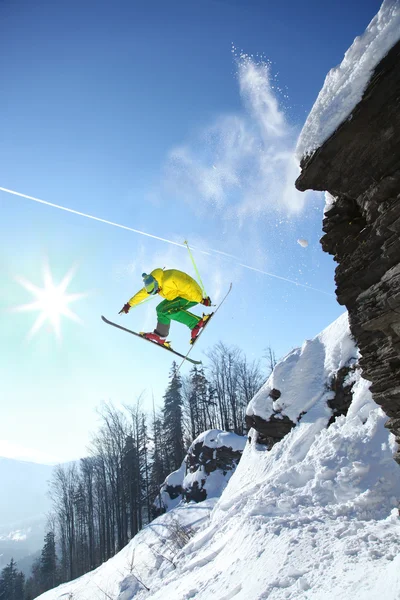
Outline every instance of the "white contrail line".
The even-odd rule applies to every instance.
[[[155,239],[178,246],[183,248],[187,247],[183,244],[179,243],[160,237],[126,226],[113,222],[91,215],[84,213],[59,205],[40,199],[5,188],[0,187],[0,191],[1,191],[18,196],[49,206],[87,218],[123,229],[149,237]]]
[[[190,249],[204,254],[209,256],[213,256],[212,255],[210,252],[203,250],[200,249],[195,246],[190,245]],[[185,247],[186,249],[186,246]]]
[[[240,260],[239,257],[236,256],[225,252],[214,249],[211,249],[211,251],[233,259]]]
[[[268,276],[288,282],[294,284],[294,285],[303,287],[325,294],[329,296],[335,296],[332,294],[324,291],[317,288],[315,288],[306,284],[303,284],[290,279],[279,276],[247,265],[241,264],[238,265],[242,267]]]
[[[56,204],[6,188],[0,187],[0,191],[24,198],[30,200],[80,216],[117,227],[129,231],[186,249],[185,245],[129,227],[104,219]],[[329,296],[333,296],[335,295],[311,286],[297,282],[293,280],[272,274],[250,266],[238,263],[239,266],[259,273],[271,277],[285,281],[289,283],[319,292]],[[218,253],[239,260],[238,257],[218,250],[211,249],[212,252]],[[207,255],[211,253],[196,248],[197,251]]]

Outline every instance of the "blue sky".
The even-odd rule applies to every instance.
[[[3,0],[0,4],[0,52],[3,57],[0,102],[0,186],[181,244],[186,238],[196,249],[195,255],[208,294],[217,301],[232,280],[234,287],[226,305],[192,353],[200,358],[218,340],[241,347],[249,358],[260,358],[269,344],[279,357],[316,334],[343,312],[334,297],[334,262],[319,248],[324,202],[323,194],[298,194],[293,187],[297,169],[292,157],[296,138],[330,68],[338,64],[356,36],[362,33],[381,5],[375,1],[283,3],[232,0],[208,2],[66,2]],[[81,456],[97,423],[96,408],[104,401],[131,403],[144,391],[143,408],[150,407],[152,394],[160,405],[171,364],[170,355],[102,324],[101,313],[135,330],[153,329],[156,300],[118,317],[120,307],[141,287],[141,273],[157,267],[178,268],[194,274],[186,251],[178,246],[115,227],[0,191],[1,222],[0,281],[1,341],[0,390],[1,400],[0,453],[18,454],[14,447],[23,446],[32,458],[65,460]],[[74,268],[66,294],[86,294],[68,305],[81,322],[61,317],[61,341],[48,322],[27,340],[39,312],[12,310],[36,300],[23,281],[42,288],[46,263],[56,285]],[[176,323],[170,336],[177,351],[187,348],[188,331]],[[296,241],[306,238],[310,244],[304,249]]]

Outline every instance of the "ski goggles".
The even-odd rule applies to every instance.
[[[144,286],[146,290],[149,295],[153,295],[157,293],[159,289],[158,283],[156,279],[151,275],[146,275],[148,274],[144,273],[142,275],[144,283]]]

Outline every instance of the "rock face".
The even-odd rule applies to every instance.
[[[274,411],[267,420],[257,415],[251,414],[246,415],[246,426],[249,432],[252,427],[257,433],[257,443],[265,445],[269,450],[277,443],[282,440],[301,419],[306,412],[301,412],[294,423],[288,416],[280,414],[280,411]],[[328,428],[335,421],[338,416],[346,416],[353,398],[353,388],[354,382],[351,377],[357,367],[357,363],[354,362],[339,369],[327,385],[327,387],[331,393],[327,399],[327,404],[332,411],[332,415],[327,424]],[[273,388],[269,394],[269,398],[276,400],[280,399],[281,394],[279,390]]]
[[[196,438],[191,445],[179,470],[172,473],[167,477],[161,489],[160,498],[162,505],[160,512],[174,508],[181,500],[200,502],[210,498],[220,496],[237,466],[242,455],[247,439],[230,432],[225,432],[221,430],[208,430]]]
[[[332,411],[332,415],[328,423],[328,426],[334,422],[338,416],[346,416],[353,398],[352,392],[354,383],[351,379],[351,374],[355,371],[357,364],[352,364],[354,365],[342,367],[331,380],[330,388],[334,394],[332,398],[327,401],[328,406]]]
[[[249,432],[252,427],[258,434],[257,439],[257,443],[265,445],[270,450],[274,444],[280,442],[286,434],[290,432],[295,425],[287,416],[283,416],[283,417],[272,415],[268,421],[264,420],[262,417],[255,415],[246,415],[246,427]],[[251,442],[251,435],[249,435],[249,439]]]
[[[257,443],[266,445],[268,449],[271,449],[273,445],[281,440],[296,425],[288,416],[280,414],[280,411],[276,411],[275,414],[272,414],[267,421],[260,416],[252,414],[246,414],[245,421],[247,430],[249,431],[253,428],[257,433]],[[269,392],[269,397],[274,401],[279,399],[281,395],[281,391],[274,388]]]
[[[184,489],[183,493],[186,501],[193,500],[197,502],[207,499],[208,491],[207,479],[212,473],[219,474],[223,479],[227,481],[236,468],[240,460],[246,439],[241,437],[242,444],[240,448],[232,448],[227,440],[228,445],[224,445],[224,442],[216,443],[218,437],[221,432],[218,430],[210,430],[209,435],[194,441],[188,451],[187,458],[187,475],[184,481]]]
[[[239,462],[247,440],[245,437],[219,430],[209,430],[200,435],[191,445],[186,458],[187,472],[183,484],[183,495],[185,500],[198,502],[208,498],[218,496],[222,493]]]
[[[326,211],[323,226],[324,235],[321,240],[323,249],[332,255],[338,264],[335,276],[337,300],[348,309],[351,330],[362,355],[360,362],[364,377],[372,382],[371,390],[376,401],[390,418],[386,426],[393,432],[400,444],[400,42],[398,42],[377,66],[360,103],[356,106],[351,115],[313,155],[301,161],[302,172],[295,184],[299,190],[313,189],[329,192],[335,199],[330,209]],[[400,464],[400,452],[395,458]]]

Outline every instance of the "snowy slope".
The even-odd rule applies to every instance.
[[[372,400],[368,384],[357,369],[351,376],[353,381],[353,400],[347,417],[340,417],[327,430],[326,380],[342,366],[353,362],[357,352],[349,334],[347,315],[343,315],[322,333],[279,363],[271,377],[252,403],[252,410],[263,405],[261,398],[268,402],[268,389],[279,384],[282,394],[279,400],[286,415],[296,415],[307,407],[307,412],[292,431],[269,451],[257,444],[255,434],[246,448],[238,467],[211,513],[212,501],[177,508],[150,524],[117,556],[91,574],[41,596],[41,600],[58,600],[70,591],[74,600],[102,598],[99,587],[116,600],[190,600],[284,600],[400,600],[400,521],[397,506],[400,495],[400,469],[392,458],[394,447],[393,437],[384,426],[387,417]],[[174,564],[148,548],[155,544],[167,554],[173,542],[162,519],[175,519],[194,524],[199,530],[181,550],[175,549]],[[167,543],[155,538],[155,532],[168,538]],[[123,577],[131,567],[136,576]],[[197,519],[202,510],[204,517],[202,524]],[[117,594],[118,580],[121,584],[121,593]],[[138,574],[148,590],[137,580]]]
[[[126,547],[115,556],[96,569],[71,582],[62,585],[39,596],[40,600],[103,600],[107,598],[115,600],[126,600],[132,596],[141,589],[145,590],[145,586],[150,587],[160,574],[174,570],[174,564],[180,549],[174,534],[174,526],[177,521],[183,526],[195,530],[203,526],[208,522],[210,513],[217,500],[211,499],[198,504],[193,503],[180,506],[156,519],[136,535]],[[126,587],[128,594],[123,593]]]
[[[296,149],[296,155],[299,162],[303,156],[310,155],[326,141],[349,115],[360,101],[376,66],[400,38],[400,0],[384,0],[380,9],[363,34],[355,39],[352,45],[346,52],[341,64],[329,71],[322,88],[301,132]]]

